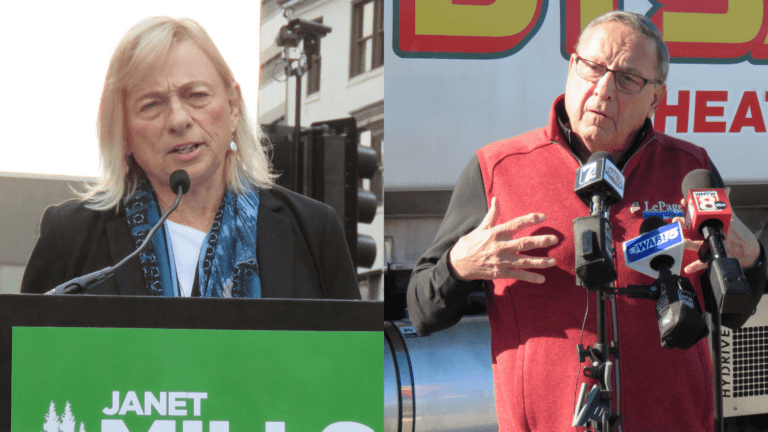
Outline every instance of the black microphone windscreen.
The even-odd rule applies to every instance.
[[[169,180],[169,184],[171,188],[174,193],[178,193],[178,189],[181,185],[182,189],[182,194],[186,194],[189,190],[191,183],[188,175],[186,171],[182,170],[177,170],[171,174]]]
[[[668,224],[660,217],[656,216],[651,216],[644,220],[640,227],[640,234],[642,235],[660,228]]]
[[[604,158],[609,159],[615,166],[615,161],[609,152],[603,151],[599,151],[594,153],[589,157],[589,158],[587,162],[588,163]]]
[[[691,189],[704,189],[717,188],[717,183],[714,176],[710,171],[703,169],[697,169],[688,173],[685,177],[682,184],[682,189],[683,197],[687,197],[688,193]]]

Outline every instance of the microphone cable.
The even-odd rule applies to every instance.
[[[188,192],[190,185],[190,180],[188,174],[183,170],[177,170],[169,177],[169,185],[177,194],[176,200],[169,210],[162,215],[158,222],[149,232],[142,242],[141,246],[136,250],[124,258],[115,265],[76,278],[66,282],[46,292],[45,295],[80,294],[86,293],[89,287],[101,282],[112,276],[116,270],[143,251],[147,246],[152,237],[171,213],[177,208],[183,195]]]

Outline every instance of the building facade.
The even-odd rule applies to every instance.
[[[316,122],[351,117],[356,119],[359,144],[370,146],[376,150],[381,161],[384,139],[384,65],[383,0],[267,0],[262,2],[261,22],[261,67],[258,118],[262,126],[277,125],[296,126],[296,78],[285,74],[286,60],[300,58],[303,52],[305,59],[300,62],[309,69],[301,76],[300,125],[305,128]],[[358,275],[364,299],[383,300],[383,273],[385,265],[383,237],[383,167],[380,162],[378,173],[370,180],[364,180],[361,186],[376,193],[378,201],[376,216],[372,224],[361,224],[357,227],[360,233],[372,236],[377,244],[377,255],[375,263],[371,269],[358,268]],[[294,18],[322,23],[332,29],[314,45],[286,49],[277,45],[276,40],[281,28]]]

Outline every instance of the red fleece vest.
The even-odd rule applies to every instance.
[[[597,382],[583,376],[577,354],[576,344],[593,345],[596,341],[595,294],[590,292],[588,313],[583,338],[580,334],[588,299],[587,290],[575,284],[573,230],[573,218],[589,215],[589,209],[573,192],[576,172],[580,165],[569,150],[558,126],[553,107],[549,126],[517,137],[490,144],[477,152],[488,202],[495,196],[501,208],[497,224],[534,212],[544,213],[548,218],[543,224],[520,232],[516,238],[532,235],[555,234],[560,242],[554,247],[532,251],[528,255],[556,257],[557,267],[535,271],[545,276],[546,282],[540,285],[506,279],[491,282],[488,311],[492,333],[492,353],[499,431],[570,431],[578,388],[583,381],[590,387]],[[654,301],[617,296],[617,320],[620,351],[621,413],[626,416],[623,426],[625,432],[674,431],[710,431],[713,426],[713,395],[711,362],[706,338],[687,351],[665,349],[661,347]],[[650,131],[645,144],[627,164],[623,172],[626,182],[624,199],[610,209],[618,276],[616,286],[651,283],[653,279],[625,267],[621,243],[638,236],[644,210],[680,205],[682,180],[687,173],[698,168],[711,169],[707,155],[702,148]],[[609,305],[607,324],[611,340],[613,322]],[[691,279],[703,304],[698,276]],[[691,262],[695,254],[687,252],[683,266]]]

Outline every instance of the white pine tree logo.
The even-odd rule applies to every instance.
[[[76,420],[72,412],[70,402],[67,400],[63,415],[59,417],[57,414],[54,402],[51,401],[48,412],[45,417],[45,422],[43,425],[43,432],[75,432]],[[86,432],[85,427],[83,422],[80,422],[79,432]]]

